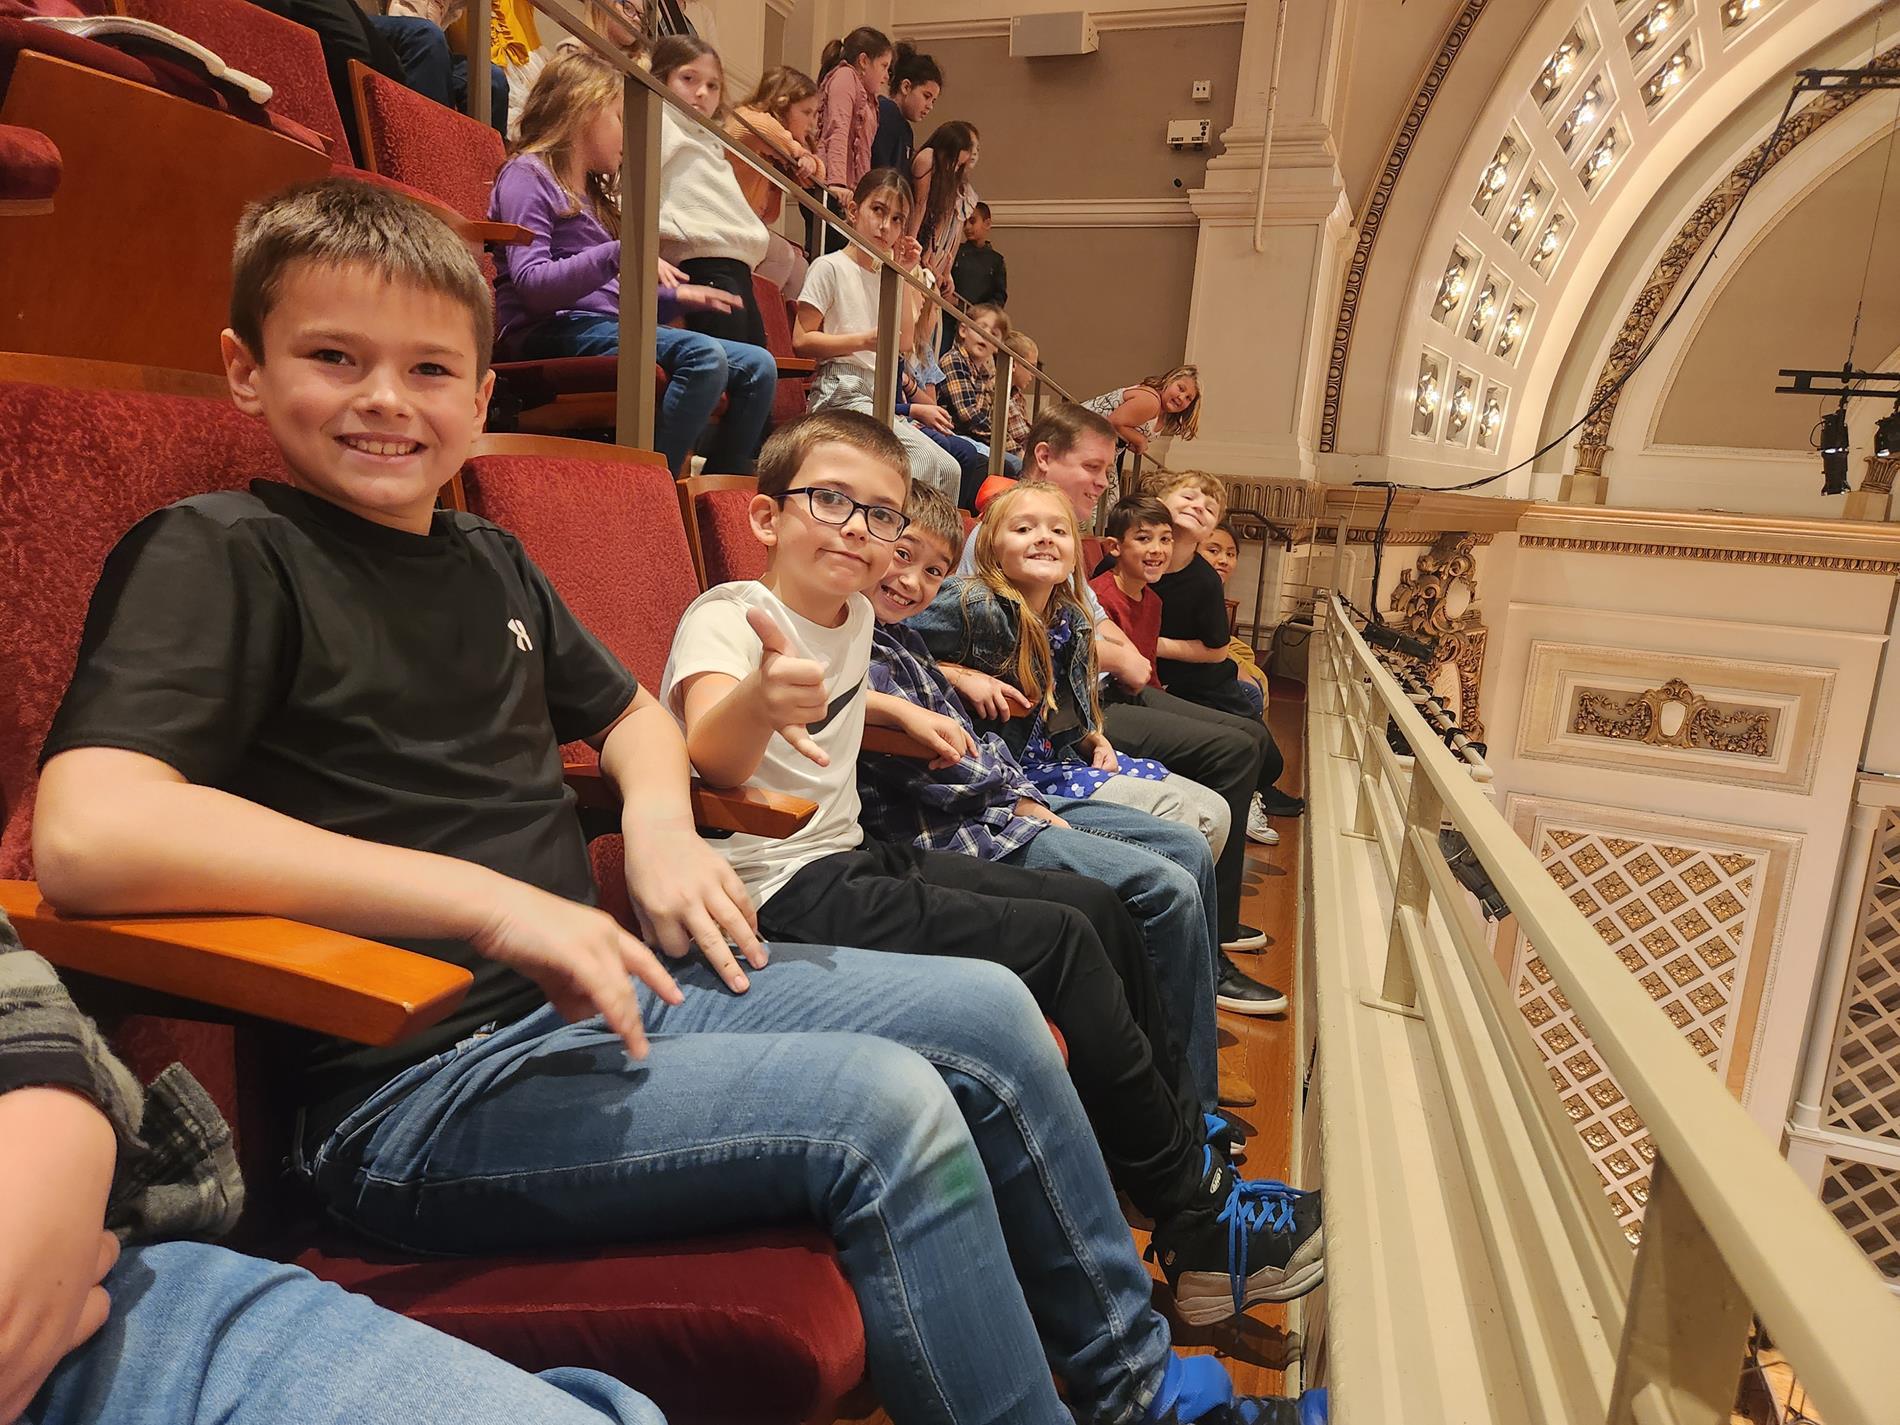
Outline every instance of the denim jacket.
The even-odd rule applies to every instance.
[[[972,667],[1016,685],[1015,671],[1020,623],[1013,605],[999,598],[975,576],[955,576],[945,581],[932,604],[905,622],[922,637],[932,656],[940,662]],[[1053,652],[1054,676],[1069,688],[1079,720],[1076,726],[1050,735],[1057,756],[1089,760],[1076,746],[1094,730],[1091,699],[1091,627],[1066,608],[1058,617],[1069,636],[1062,641],[1058,627],[1051,627]],[[997,733],[1011,752],[1020,757],[1039,718],[1029,716],[1000,721],[975,719],[978,730]]]

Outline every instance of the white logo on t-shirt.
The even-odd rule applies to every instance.
[[[514,635],[517,647],[523,651],[532,651],[533,645],[525,624],[519,618],[508,620],[507,627]]]

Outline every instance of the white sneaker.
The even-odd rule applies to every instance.
[[[1247,820],[1246,834],[1248,839],[1258,844],[1270,846],[1280,844],[1280,835],[1271,824],[1259,794],[1255,793],[1251,800]]]

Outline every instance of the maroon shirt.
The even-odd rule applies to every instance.
[[[1135,599],[1124,594],[1111,566],[1089,582],[1108,617],[1119,627],[1150,665],[1151,671],[1149,686],[1159,687],[1160,683],[1154,671],[1157,667],[1157,644],[1161,628],[1162,602],[1152,589],[1144,586]]]

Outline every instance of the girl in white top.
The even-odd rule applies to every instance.
[[[880,415],[873,406],[879,299],[878,264],[856,247],[825,254],[812,263],[799,296],[793,342],[795,354],[820,362],[808,388],[809,409],[842,408]],[[911,201],[909,183],[893,168],[868,172],[847,204],[847,213],[858,236],[903,269],[917,267],[921,245],[903,232]],[[907,453],[912,478],[934,486],[955,501],[959,493],[960,468],[955,458],[929,440],[907,418],[897,417],[894,430]],[[915,335],[923,299],[906,286],[901,331]]]
[[[685,118],[668,105],[662,121],[659,230],[662,258],[687,272],[693,282],[737,295],[744,306],[733,313],[695,313],[686,320],[695,329],[723,339],[764,347],[766,336],[752,281],[752,269],[768,255],[769,232],[741,190],[724,149],[715,134]],[[691,109],[710,122],[719,115],[723,98],[723,67],[714,49],[694,36],[678,35],[663,37],[653,48],[651,72]]]
[[[1146,455],[1149,442],[1156,435],[1177,436],[1185,441],[1194,439],[1198,431],[1201,395],[1197,366],[1185,364],[1159,375],[1148,377],[1136,385],[1118,388],[1081,403],[1088,409],[1106,418],[1114,429],[1119,441],[1140,456]],[[1121,498],[1119,469],[1106,494],[1111,503]]]

